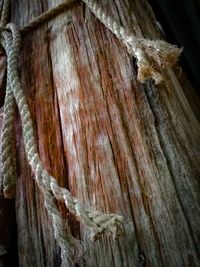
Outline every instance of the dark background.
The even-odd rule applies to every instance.
[[[183,47],[184,49],[183,55],[181,57],[180,62],[184,70],[187,74],[191,82],[199,95],[200,95],[200,0],[149,0],[149,2],[152,7],[157,19],[160,23],[163,29],[165,34],[165,38],[172,44],[176,44],[180,47]]]

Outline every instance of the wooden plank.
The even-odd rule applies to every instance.
[[[59,206],[64,218],[69,221],[73,234],[83,240],[85,247],[84,255],[79,261],[80,266],[200,266],[197,249],[199,228],[198,183],[200,158],[199,157],[199,125],[176,77],[172,70],[166,72],[167,80],[164,85],[156,86],[150,81],[144,85],[137,82],[135,64],[123,46],[91,13],[82,3],[77,3],[74,7],[34,32],[26,35],[23,40],[20,59],[21,79],[34,122],[40,155],[47,170],[54,175],[61,185],[66,187],[89,208],[118,213],[125,217],[125,235],[117,242],[106,236],[93,244],[90,239],[88,230],[83,225],[79,225],[63,206]],[[42,195],[39,191],[25,159],[19,120],[18,121],[18,160],[19,172],[16,202],[18,233],[18,246],[20,266],[61,266],[59,249],[54,239],[51,225],[44,207]],[[139,35],[154,38],[159,37],[154,16],[146,1],[115,0],[101,2],[123,25],[131,25],[133,32]],[[11,20],[22,26],[32,18],[59,2],[51,1],[48,6],[46,1],[21,1],[13,2]]]

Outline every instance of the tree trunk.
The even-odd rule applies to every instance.
[[[124,266],[145,266],[196,267],[200,266],[198,255],[199,214],[198,185],[200,158],[200,127],[177,76],[170,70],[166,71],[166,83],[156,87],[151,81],[141,85],[136,79],[136,69],[134,61],[120,41],[94,17],[80,0],[72,7],[38,29],[23,37],[20,59],[21,82],[31,110],[41,158],[46,168],[58,181],[60,185],[66,187],[88,208],[122,215],[125,220],[125,233],[119,240],[114,241],[106,235],[94,243],[90,239],[89,230],[81,224],[59,203],[59,209],[68,222],[74,235],[82,240],[85,246],[84,256],[79,260],[79,265],[91,267]],[[52,226],[44,206],[43,196],[34,181],[34,177],[26,161],[20,123],[18,119],[17,124],[18,171],[16,207],[19,265],[32,267],[62,266],[59,248],[53,236]],[[137,35],[154,39],[160,36],[153,13],[145,0],[106,0],[101,3],[110,13],[124,25],[130,25]],[[11,21],[22,26],[60,1],[21,0],[12,2]]]

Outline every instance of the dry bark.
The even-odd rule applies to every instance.
[[[80,266],[118,266],[149,266],[192,267],[199,266],[198,250],[199,218],[198,182],[200,159],[199,153],[200,145],[199,135],[200,129],[199,124],[173,70],[166,71],[166,83],[156,87],[151,81],[143,85],[137,82],[135,63],[121,43],[91,13],[82,3],[77,3],[69,10],[23,38],[23,43],[19,62],[23,87],[30,107],[36,133],[40,155],[46,168],[59,181],[60,185],[68,187],[74,196],[78,197],[83,204],[92,209],[121,214],[125,219],[125,235],[117,242],[105,236],[93,244],[90,240],[88,229],[81,225],[59,204],[60,209],[69,223],[74,234],[82,239],[86,248],[84,255],[80,262]],[[42,195],[35,184],[33,175],[25,159],[20,123],[18,119],[18,176],[16,202],[16,212],[19,262],[20,266],[61,266],[60,252],[53,236],[52,227],[45,210]],[[117,0],[109,1],[100,1],[123,25],[130,25],[137,35],[153,38],[159,37],[154,15],[145,0]],[[12,2],[11,20],[22,26],[35,16],[54,5],[57,1],[22,0]]]

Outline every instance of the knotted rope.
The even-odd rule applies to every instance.
[[[176,63],[179,56],[182,50],[173,45],[161,40],[150,40],[138,37],[133,34],[130,30],[126,29],[119,24],[115,19],[108,15],[106,11],[94,0],[82,0],[89,8],[99,20],[125,44],[128,50],[129,54],[135,57],[137,61],[138,73],[138,79],[140,82],[144,82],[149,79],[153,78],[156,84],[160,83],[164,78],[161,72],[168,67]]]
[[[7,58],[7,81],[6,94],[4,106],[4,120],[2,138],[3,185],[5,197],[14,197],[16,178],[16,165],[15,154],[13,146],[14,140],[14,135],[13,124],[15,115],[14,104],[17,104],[22,123],[23,136],[26,154],[28,161],[35,176],[36,181],[44,196],[44,203],[53,224],[54,234],[56,240],[61,248],[62,258],[66,263],[68,258],[75,254],[80,255],[82,250],[82,246],[80,242],[71,235],[67,225],[63,222],[62,217],[58,210],[55,200],[64,202],[69,211],[75,215],[78,219],[92,230],[91,238],[95,240],[104,232],[110,232],[116,239],[123,231],[122,217],[115,214],[106,214],[96,211],[91,211],[82,206],[77,199],[73,197],[67,189],[60,187],[55,179],[45,169],[40,159],[34,134],[32,122],[28,105],[21,86],[17,68],[17,59],[19,51],[20,41],[20,31],[23,34],[28,31],[32,30],[62,11],[76,0],[71,0],[65,1],[52,9],[44,13],[35,19],[19,31],[13,23],[6,26],[9,12],[9,0],[5,0],[1,20],[1,32],[0,41],[6,52]],[[127,47],[129,52],[137,59],[138,71],[138,78],[141,82],[152,77],[158,84],[162,79],[161,70],[176,62],[181,50],[161,40],[153,41],[140,38],[137,37],[123,27],[103,10],[95,1],[87,0],[82,0],[90,9],[100,21],[106,25],[116,36],[122,40]]]
[[[144,82],[151,78],[158,84],[164,80],[163,70],[175,64],[183,49],[168,43],[162,40],[151,40],[143,38],[138,37],[129,30],[120,25],[120,23],[111,16],[94,0],[82,0],[98,19],[113,33],[125,44],[128,50],[129,54],[135,57],[138,69],[138,77],[137,77],[140,82]],[[79,0],[66,0],[49,10],[45,12],[39,16],[35,18],[21,29],[22,34],[33,30],[62,12],[73,4]],[[1,12],[6,14],[4,17],[8,16],[8,12]],[[6,4],[9,1],[5,1]]]
[[[129,30],[120,25],[118,21],[111,16],[94,0],[82,0],[98,19],[113,33],[125,44],[128,50],[129,54],[135,57],[138,69],[138,77],[137,77],[140,82],[144,82],[151,78],[158,84],[164,80],[163,70],[170,66],[174,65],[177,61],[182,51],[183,50],[162,40],[151,40],[138,37]],[[38,27],[42,24],[51,19],[67,8],[73,4],[71,3],[77,2],[77,0],[68,0],[61,3],[37,17],[30,22],[21,29],[21,33],[23,34],[29,31],[31,31]]]

